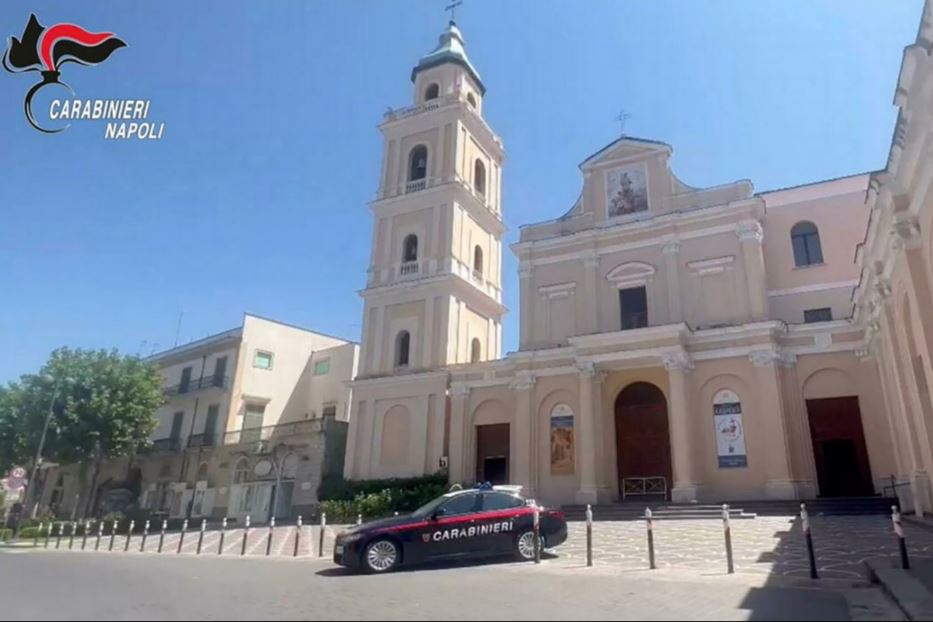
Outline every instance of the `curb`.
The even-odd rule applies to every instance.
[[[896,562],[891,559],[871,559],[865,561],[868,574],[872,582],[880,584],[885,593],[893,600],[909,620],[933,620],[933,595],[925,586],[906,571],[896,566]]]

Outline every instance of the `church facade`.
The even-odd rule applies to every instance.
[[[452,482],[494,481],[523,484],[531,495],[550,503],[604,503],[652,495],[680,502],[765,498],[788,499],[897,493],[907,508],[930,509],[929,471],[933,468],[933,367],[933,260],[928,190],[933,174],[927,154],[931,65],[925,20],[916,45],[908,47],[897,97],[902,113],[887,170],[760,193],[745,179],[709,188],[688,187],[671,170],[672,147],[662,142],[623,136],[583,160],[581,196],[570,210],[552,220],[523,226],[511,249],[520,261],[520,350],[501,354],[502,175],[504,144],[482,117],[485,86],[466,54],[462,35],[453,22],[412,72],[414,105],[387,112],[383,122],[384,154],[378,197],[369,205],[373,215],[372,257],[366,285],[359,371],[354,389],[344,474],[351,479],[405,477],[446,470]]]

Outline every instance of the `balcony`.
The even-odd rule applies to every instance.
[[[406,184],[405,189],[405,194],[422,191],[427,188],[427,178],[423,178],[418,180],[410,181]]]
[[[163,394],[167,397],[172,397],[180,395],[191,394],[212,389],[223,389],[229,386],[229,376],[218,376],[212,374],[199,379],[192,379],[185,383],[181,383],[168,387],[163,390]]]
[[[257,443],[261,441],[268,441],[298,435],[310,435],[320,432],[321,420],[305,420],[257,428],[250,428],[227,432],[224,436],[224,445],[231,445]]]
[[[400,265],[399,272],[400,276],[414,275],[419,273],[419,261],[409,261],[408,262],[404,262]]]
[[[474,269],[472,271],[472,277],[475,282],[482,284],[484,281],[482,270]]]
[[[157,439],[152,442],[152,451],[157,452],[173,452],[181,450],[181,439],[178,437],[169,437],[167,438]]]
[[[623,313],[621,320],[621,330],[630,330],[648,327],[648,316],[647,312],[636,312],[632,313]]]
[[[385,112],[384,117],[384,121],[393,121],[406,118],[417,115],[422,113],[440,108],[442,104],[447,104],[455,99],[447,96],[443,98],[436,98],[423,103],[396,109],[390,109]]]
[[[216,444],[216,436],[212,433],[206,433],[202,434],[197,434],[189,436],[187,444],[188,448],[194,448],[211,447]]]

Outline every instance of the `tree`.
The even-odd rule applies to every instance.
[[[19,382],[0,388],[0,471],[14,464],[32,464],[50,408],[51,416],[42,454],[43,460],[64,463],[94,460],[95,469],[91,487],[94,491],[100,460],[133,455],[148,446],[151,434],[157,425],[156,411],[163,401],[161,376],[156,366],[137,357],[123,356],[114,351],[61,348],[53,352],[38,374],[22,376]]]

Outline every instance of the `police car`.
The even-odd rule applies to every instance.
[[[484,486],[450,492],[435,499],[408,515],[391,517],[362,524],[337,535],[334,550],[334,563],[372,573],[388,572],[403,564],[410,565],[431,560],[511,555],[530,561],[534,556],[533,511],[534,502],[521,497],[521,486]],[[555,547],[567,539],[567,526],[562,512],[539,507],[539,524],[543,547]]]

